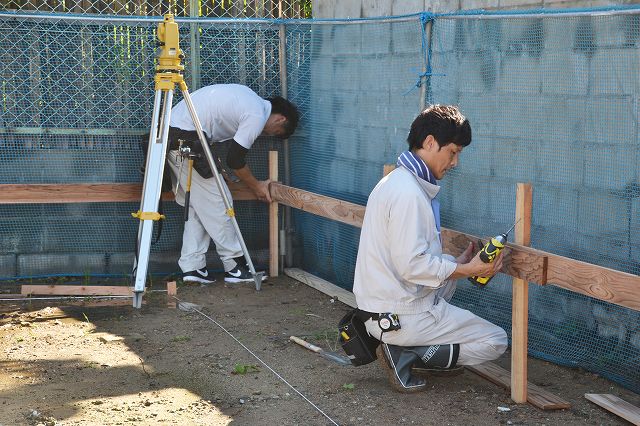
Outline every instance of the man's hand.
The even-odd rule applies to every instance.
[[[483,277],[492,276],[499,272],[503,265],[503,261],[504,251],[502,251],[492,263],[484,263],[480,258],[480,251],[467,263],[458,263],[458,264],[454,272],[450,275],[449,279],[467,278],[465,277],[478,276]],[[458,259],[464,256],[470,250],[468,248]]]
[[[465,264],[470,262],[473,258],[473,254],[475,247],[474,243],[470,242],[468,246],[462,254],[456,258],[456,263],[461,264]]]
[[[254,193],[259,200],[264,202],[271,203],[272,201],[269,190],[269,183],[272,181],[268,179],[263,181],[256,181],[256,185],[251,188]]]

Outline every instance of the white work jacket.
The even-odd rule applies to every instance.
[[[366,311],[377,313],[389,312],[400,314],[411,314],[429,311],[434,302],[435,292],[455,270],[456,264],[448,254],[443,256],[439,233],[437,229],[431,202],[441,188],[421,179],[402,167],[398,167],[378,183],[369,196],[362,228],[356,265],[353,291],[359,308]]]

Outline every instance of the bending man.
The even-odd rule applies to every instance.
[[[177,149],[180,142],[190,144],[193,152],[202,154],[200,158],[195,160],[191,189],[189,216],[184,227],[183,240],[179,265],[183,273],[183,281],[190,282],[210,283],[214,282],[207,269],[205,256],[212,238],[225,270],[225,281],[233,283],[254,281],[242,252],[241,244],[235,232],[230,218],[226,213],[224,203],[199,143],[195,126],[183,99],[173,109],[170,123],[168,163],[171,168],[174,182],[179,178],[181,188],[176,195],[176,202],[184,206],[184,193],[187,177],[186,160],[181,170],[181,158]],[[259,135],[272,136],[282,139],[289,138],[297,127],[299,115],[295,106],[281,97],[263,99],[246,86],[233,84],[207,86],[192,93],[191,98],[206,137],[210,144],[232,139],[226,160],[227,165],[235,172],[236,176],[248,186],[261,201],[270,202],[269,180],[259,181],[254,177],[245,160],[246,155]],[[224,190],[229,200],[233,199],[227,186],[223,181]]]
[[[456,166],[461,152],[471,141],[471,129],[468,121],[456,107],[435,105],[422,112],[412,123],[408,138],[409,150],[402,153],[398,159],[397,168],[377,184],[368,199],[360,240],[355,272],[354,291],[360,313],[369,334],[382,342],[377,350],[378,359],[387,372],[392,387],[401,392],[415,392],[425,389],[427,384],[423,376],[436,372],[451,371],[458,365],[473,365],[498,358],[506,349],[508,342],[505,330],[467,311],[448,303],[455,290],[455,280],[463,277],[493,275],[502,267],[502,254],[491,264],[482,263],[478,255],[473,257],[473,244],[457,259],[441,252],[439,204],[435,198],[440,189],[436,181],[442,179],[448,170]]]

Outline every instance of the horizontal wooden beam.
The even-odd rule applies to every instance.
[[[136,183],[97,183],[93,184],[0,184],[0,204],[41,204],[64,203],[111,202],[140,202],[142,193],[142,184]],[[253,200],[257,199],[251,190],[243,183],[230,183],[229,186],[234,200]],[[173,200],[174,196],[170,191],[162,194],[162,200]]]
[[[601,300],[636,310],[640,310],[640,276],[603,267],[560,256],[523,246],[509,243],[505,252],[505,260],[502,272],[525,281],[543,285],[547,283]],[[274,201],[311,213],[361,228],[365,210],[363,206],[276,183],[271,183],[270,187],[271,195]],[[446,252],[457,256],[465,249],[470,241],[477,242],[479,237],[448,229],[442,228],[442,243]]]
[[[133,296],[133,287],[123,286],[89,286],[67,285],[21,285],[21,295],[43,295],[92,296]]]
[[[311,213],[357,227],[361,227],[364,216],[365,207],[352,203],[340,200],[284,185],[273,181],[270,185],[270,193],[273,200],[279,203],[289,206]]]

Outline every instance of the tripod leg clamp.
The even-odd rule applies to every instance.
[[[131,213],[132,216],[141,220],[152,220],[156,221],[165,219],[165,215],[157,213],[158,212],[143,212],[139,211],[135,213]]]
[[[234,217],[235,216],[235,212],[233,208],[230,208],[226,210],[226,214],[230,217]]]

